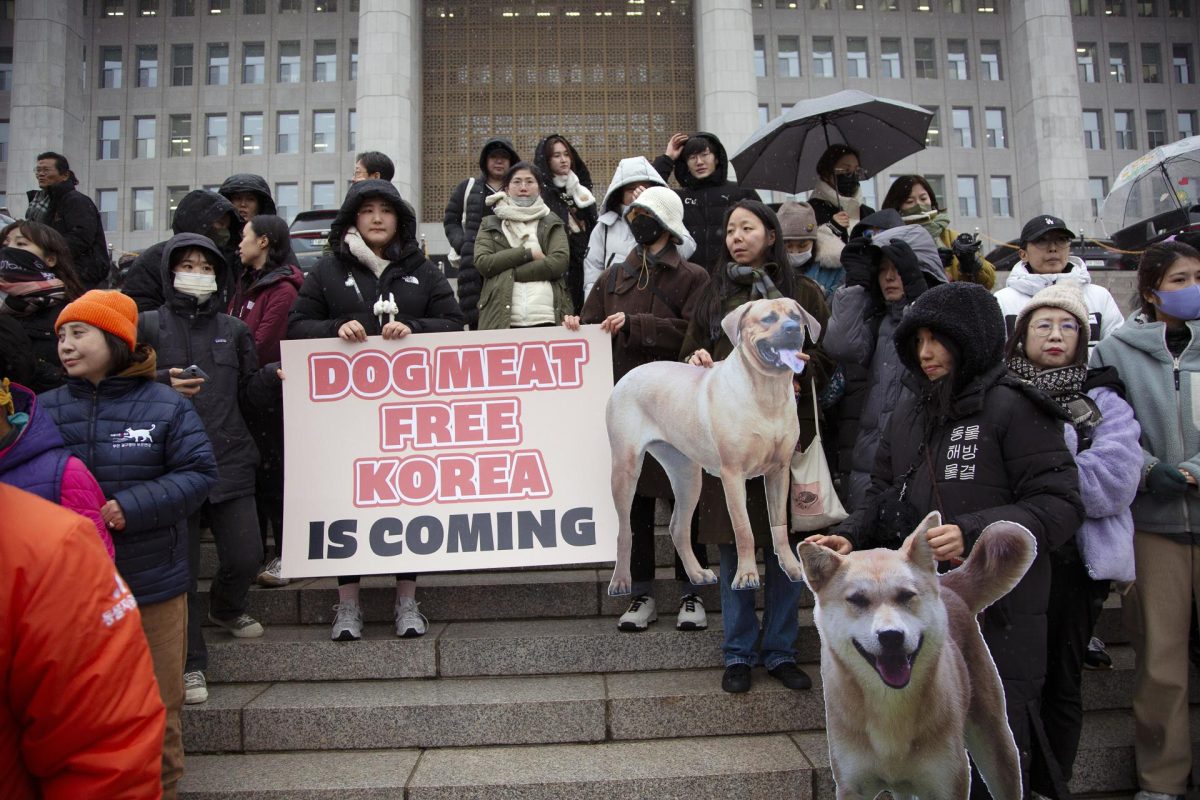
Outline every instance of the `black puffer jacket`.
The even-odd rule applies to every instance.
[[[69,246],[75,271],[86,289],[107,287],[111,264],[107,244],[99,212],[90,198],[76,189],[77,182],[72,172],[70,178],[53,186],[46,190],[50,197],[50,213],[45,222],[65,237]],[[27,193],[30,202],[38,194],[38,190],[32,190]]]
[[[483,218],[493,212],[484,202],[485,198],[494,193],[487,183],[487,171],[486,156],[489,151],[498,147],[506,149],[513,164],[521,160],[510,140],[502,137],[493,137],[486,142],[480,152],[479,161],[480,174],[474,178],[470,196],[465,196],[469,179],[463,180],[453,191],[446,207],[443,223],[444,230],[451,246],[461,257],[458,278],[458,301],[470,327],[476,329],[478,321],[478,302],[481,296],[483,281],[482,277],[474,267],[474,241]]]
[[[232,295],[242,268],[236,252],[241,238],[242,222],[238,213],[231,203],[219,193],[197,188],[184,196],[177,207],[172,226],[174,234],[191,233],[211,238],[214,224],[226,215],[230,220],[229,239],[226,245],[218,248],[228,268],[220,286],[222,310]],[[165,302],[161,273],[162,256],[166,241],[151,246],[141,253],[130,266],[122,282],[121,291],[136,301],[139,312],[157,309]]]
[[[355,183],[350,189],[331,227],[329,241],[332,253],[321,258],[306,277],[289,317],[288,339],[336,338],[338,329],[349,320],[359,320],[369,335],[380,335],[382,328],[380,317],[372,313],[376,301],[390,293],[399,310],[395,317],[416,332],[441,332],[462,331],[465,321],[449,283],[439,270],[425,258],[416,239],[417,224],[414,214],[390,182],[372,179]],[[360,205],[370,198],[382,198],[396,208],[399,219],[398,235],[385,254],[390,262],[379,277],[352,255],[344,241],[347,230],[353,226]]]
[[[263,177],[252,173],[238,173],[228,177],[220,186],[218,193],[227,199],[231,199],[232,195],[243,192],[251,192],[259,199],[259,214],[277,215],[277,207],[271,195],[269,186]]]
[[[158,358],[158,381],[170,385],[169,369],[198,365],[209,377],[192,402],[212,443],[218,466],[218,479],[207,498],[212,502],[219,502],[255,493],[255,473],[259,455],[241,411],[242,403],[264,408],[275,400],[281,385],[273,365],[260,371],[252,334],[242,321],[221,312],[224,306],[216,295],[199,304],[195,297],[175,292],[170,262],[172,253],[185,248],[202,248],[211,260],[220,261],[222,254],[207,238],[196,234],[178,234],[165,244],[160,267],[160,280],[166,302],[156,312],[139,315],[138,340],[154,347]],[[218,284],[224,277],[220,273],[226,269],[222,261],[218,266]]]
[[[570,193],[554,184],[554,176],[548,163],[547,142],[556,136],[566,142],[572,161],[572,170],[582,186],[591,191],[593,185],[589,170],[572,144],[559,134],[552,134],[540,140],[535,151],[534,164],[542,174],[543,183],[541,195],[547,206],[563,221],[567,231],[570,250],[570,260],[566,277],[566,286],[577,314],[583,307],[584,269],[584,258],[587,252],[590,235],[598,220],[598,204],[595,200],[588,206],[578,207]],[[575,223],[573,230],[571,219],[573,215]]]
[[[701,180],[695,179],[688,170],[687,163],[681,158],[673,160],[663,154],[654,159],[653,165],[664,179],[668,181],[673,171],[680,188],[676,189],[684,204],[684,225],[696,241],[697,249],[690,259],[711,273],[722,251],[724,239],[723,220],[728,207],[744,199],[760,200],[757,192],[727,180],[728,160],[724,146],[714,134],[703,132],[693,133],[690,138],[701,137],[709,141],[711,150],[716,156],[717,164],[713,174]]]

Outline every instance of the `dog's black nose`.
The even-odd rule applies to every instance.
[[[881,646],[885,649],[897,649],[902,648],[904,644],[905,636],[902,631],[892,630],[886,630],[878,632],[877,637]]]
[[[794,320],[788,319],[781,326],[781,331],[789,333],[796,332],[802,327],[800,323]]]

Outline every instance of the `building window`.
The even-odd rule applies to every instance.
[[[926,138],[926,147],[940,147],[942,143],[940,127],[940,107],[925,107],[932,115],[927,129]]]
[[[133,208],[132,231],[143,231],[154,230],[154,190],[150,188],[133,188]]]
[[[869,77],[868,56],[868,45],[866,37],[847,37],[847,77],[853,77],[864,78]]]
[[[260,15],[266,13],[266,0],[244,0],[243,9],[243,14],[250,15]]]
[[[135,117],[135,146],[134,159],[151,159],[155,157],[156,145],[156,117]]]
[[[107,232],[117,231],[118,221],[118,193],[116,189],[98,189],[96,195],[96,204],[102,224],[102,229]]]
[[[205,116],[205,156],[228,156],[228,117],[223,114],[214,114]]]
[[[336,42],[332,40],[318,40],[314,44],[313,82],[331,82],[336,81]]]
[[[156,45],[141,45],[136,48],[137,69],[136,76],[136,86],[140,88],[156,88],[158,83],[158,65],[157,54],[158,50]]]
[[[313,182],[311,185],[311,203],[310,208],[314,210],[319,210],[337,208],[335,182]]]
[[[799,36],[779,36],[777,42],[777,74],[781,77],[801,77]]]
[[[1164,110],[1147,110],[1146,114],[1148,141],[1148,145],[1151,149],[1165,145],[1167,141],[1165,114]]]
[[[1005,108],[985,108],[985,134],[987,147],[994,149],[1006,149],[1007,145]]]
[[[167,227],[173,227],[175,213],[182,199],[189,193],[190,189],[188,186],[167,186]]]
[[[973,176],[957,176],[956,181],[958,205],[958,217],[978,217],[977,186],[977,178]]]
[[[1181,111],[1177,113],[1177,125],[1179,138],[1187,138],[1196,135],[1197,127],[1197,111]]]
[[[275,186],[274,199],[276,203],[277,213],[289,225],[299,209],[299,188],[297,183],[277,183]]]
[[[300,41],[284,41],[279,43],[279,70],[278,83],[300,83],[301,75],[300,52]]]
[[[881,56],[880,65],[881,77],[898,79],[903,78],[902,59],[902,47],[900,39],[892,38],[883,38],[881,42]]]
[[[312,153],[333,153],[336,149],[336,114],[332,111],[313,111],[312,142]]]
[[[1078,79],[1082,83],[1093,83],[1097,81],[1097,71],[1096,67],[1097,57],[1097,51],[1095,43],[1077,43],[1076,50],[1076,55]]]
[[[1152,17],[1157,16],[1157,0],[1137,0],[1137,4],[1138,16],[1143,17]]]
[[[319,13],[335,13],[337,10],[337,0],[314,0],[314,12]]]
[[[0,120],[0,163],[7,163],[9,150],[10,124],[9,120],[5,119]]]
[[[917,12],[931,12],[934,0],[913,0],[912,9]]]
[[[976,13],[987,14],[997,14],[996,0],[977,0],[975,7]]]
[[[1192,45],[1176,43],[1172,45],[1172,69],[1175,82],[1181,84],[1189,84],[1195,81],[1192,60]]]
[[[263,144],[263,114],[259,112],[243,113],[241,117],[241,134],[240,155],[259,155],[264,153]]]
[[[194,16],[195,10],[195,0],[173,0],[172,11],[173,16],[178,17],[189,17]]]
[[[942,0],[943,10],[948,13],[964,13],[964,5],[963,0]]]
[[[860,184],[860,188],[863,200],[863,205],[874,208],[878,207],[875,178],[871,178],[863,179]]]
[[[809,8],[812,10],[832,10],[832,0],[809,0]]]
[[[765,62],[766,64],[765,41],[765,36],[759,35],[753,36],[754,54],[754,73],[756,77],[765,77],[766,73]]]
[[[13,59],[13,48],[9,47],[2,47],[0,50],[0,91],[11,91],[12,87]]]
[[[760,104],[757,106],[759,126],[760,127],[767,124],[770,120],[770,114],[769,105],[765,104]],[[351,146],[349,150],[355,150],[355,147]]]
[[[1071,6],[1073,15],[1078,16],[1091,16],[1093,13],[1093,7],[1092,0],[1071,0]]]
[[[1191,16],[1191,11],[1190,7],[1193,0],[1168,0],[1166,17],[1175,18],[1187,18]]]
[[[1122,17],[1126,16],[1126,0],[1103,0],[1104,10],[1104,15],[1114,17]]]
[[[192,119],[190,114],[174,114],[169,116],[169,157],[181,157],[190,156],[192,152]]]
[[[172,79],[172,86],[191,86],[193,81],[193,44],[172,44],[171,49]]]
[[[933,190],[934,195],[939,198],[944,208],[948,206],[948,195],[945,188],[945,183],[944,176],[939,174],[925,174],[924,177]]]
[[[207,77],[206,81],[208,85],[227,85],[229,81],[229,45],[225,43],[209,43],[207,50]]]
[[[1102,206],[1105,198],[1108,192],[1108,182],[1106,177],[1089,177],[1088,182],[1089,195],[1092,217],[1099,219]]]
[[[279,0],[279,13],[301,13],[302,0]]]
[[[877,5],[877,9],[880,11],[891,12],[900,11],[900,4],[899,0],[878,0]],[[873,208],[873,204],[870,204]]]
[[[103,13],[104,17],[124,17],[126,12],[126,0],[104,0]]]
[[[277,113],[277,153],[281,154],[298,153],[300,148],[299,112],[290,111]]]
[[[158,15],[159,7],[159,0],[138,0],[138,15],[141,17],[154,17]]]
[[[1161,52],[1160,45],[1156,43],[1143,43],[1141,47],[1142,57],[1142,82],[1147,83],[1162,83],[1161,64]]]
[[[358,39],[350,39],[349,51],[348,79],[352,81],[357,80],[358,74]]]
[[[953,107],[952,112],[952,126],[954,133],[954,144],[959,147],[966,148],[973,148],[973,137],[972,110],[968,107]]]
[[[208,0],[208,13],[211,15],[215,15],[228,14],[230,10],[230,0]]]
[[[1132,110],[1115,110],[1113,127],[1114,145],[1115,149],[1137,149],[1134,115]]]
[[[242,84],[263,84],[265,80],[265,44],[260,42],[243,43],[242,78]]]
[[[1127,43],[1114,42],[1109,44],[1109,71],[1110,79],[1118,83],[1126,83],[1130,81],[1129,70],[1130,57],[1129,52],[1129,47]]]
[[[948,78],[954,80],[969,80],[968,61],[969,57],[967,41],[952,39],[947,42]]]
[[[915,77],[937,79],[936,56],[935,40],[918,38],[914,40]]]
[[[1085,149],[1094,150],[1099,150],[1104,148],[1101,111],[1084,109],[1082,115],[1084,143]]]
[[[1000,42],[996,40],[982,40],[980,44],[980,57],[981,79],[987,81],[997,81],[1002,80]]]
[[[1009,176],[991,176],[990,182],[991,205],[992,215],[998,217],[1012,217],[1011,196],[1011,182]]]
[[[98,122],[98,160],[116,160],[120,158],[120,118],[100,118]]]
[[[831,78],[835,76],[833,48],[833,37],[813,37],[813,76],[818,77],[826,77]]]
[[[122,88],[122,53],[120,47],[101,47],[100,54],[101,73],[100,78],[100,88]]]
[[[354,153],[357,149],[358,118],[356,109],[349,109],[348,114],[348,141],[347,150]]]

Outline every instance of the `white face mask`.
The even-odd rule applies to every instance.
[[[802,253],[788,253],[789,264],[794,268],[800,268],[807,264],[812,258],[813,253],[811,248],[809,250]]]
[[[510,195],[509,199],[516,207],[531,207],[539,199],[539,195],[529,196],[516,196]]]
[[[195,297],[201,303],[205,302],[209,297],[217,291],[217,283],[216,276],[211,274],[181,272],[175,273],[173,285],[176,291]]]

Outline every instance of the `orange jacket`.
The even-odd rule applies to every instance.
[[[82,516],[7,485],[0,484],[0,797],[6,800],[86,798],[137,800],[161,798],[161,758],[165,718],[136,604],[96,535],[94,526]]]

